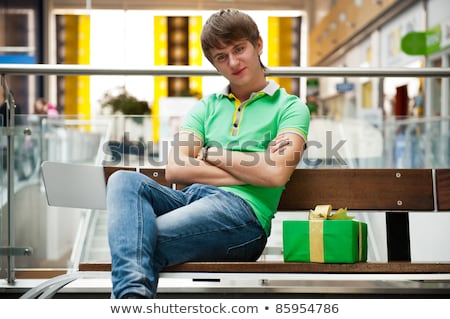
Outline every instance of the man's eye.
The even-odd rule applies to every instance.
[[[220,56],[216,56],[216,61],[219,62],[220,62],[225,60],[225,56],[223,55],[218,55]]]

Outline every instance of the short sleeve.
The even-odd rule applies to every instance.
[[[180,132],[191,132],[198,136],[200,139],[205,140],[205,121],[206,117],[207,105],[203,99],[196,104],[194,106],[188,113],[184,118],[182,123],[180,126]]]
[[[283,111],[279,125],[278,133],[290,132],[301,135],[306,142],[308,136],[310,121],[310,113],[308,107],[300,99],[296,98],[291,102],[293,103],[288,103],[288,105]]]

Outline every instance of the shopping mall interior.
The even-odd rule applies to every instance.
[[[213,0],[173,0],[157,1],[133,0],[0,0],[0,62],[2,115],[0,193],[0,298],[37,297],[25,294],[54,280],[58,285],[42,295],[51,298],[109,298],[111,290],[110,273],[106,271],[80,273],[80,265],[92,263],[109,264],[111,259],[107,238],[107,213],[105,209],[74,204],[52,204],[42,175],[42,163],[49,162],[100,167],[161,168],[165,166],[172,139],[187,112],[202,98],[218,91],[227,84],[202,53],[200,35],[204,22],[216,10],[234,7],[246,12],[257,22],[263,43],[261,62],[267,66],[267,76],[304,101],[312,112],[307,147],[298,169],[371,169],[444,170],[450,168],[450,2],[446,0]],[[354,218],[368,224],[367,262],[390,262],[391,256],[386,243],[390,227],[407,227],[409,262],[450,263],[450,210],[438,211],[437,206],[429,212],[406,213],[401,221],[388,221],[385,213],[372,214],[364,210],[353,210]],[[448,272],[441,277],[398,281],[394,278],[363,279],[356,284],[341,284],[330,289],[344,295],[400,292],[401,296],[430,294],[450,296],[450,279]],[[161,295],[187,298],[194,295],[240,296],[243,289],[229,273],[213,280],[174,275],[161,278]],[[249,293],[277,296],[293,293],[321,296],[328,294],[330,278],[320,281],[324,286],[313,288],[294,275],[261,280],[259,276],[248,278]],[[273,221],[273,229],[261,261],[283,261],[283,220],[308,219],[308,211],[289,213],[280,211]],[[387,280],[392,286],[378,286]]]

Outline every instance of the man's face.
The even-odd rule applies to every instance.
[[[255,47],[247,40],[242,40],[234,42],[222,48],[213,48],[210,52],[213,64],[218,71],[229,80],[230,84],[238,86],[242,86],[247,84],[252,81],[254,76],[258,75],[259,77],[261,70],[260,57],[262,45],[262,41],[260,38],[256,47]]]

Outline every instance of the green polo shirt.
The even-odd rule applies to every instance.
[[[185,118],[179,130],[191,132],[201,139],[205,145],[236,151],[256,152],[265,151],[272,140],[279,134],[283,132],[289,132],[297,134],[307,141],[310,118],[309,108],[296,96],[288,94],[273,81],[268,81],[268,85],[260,92],[253,93],[247,101],[241,102],[230,93],[228,86],[224,91],[205,97],[197,103]],[[241,197],[250,204],[267,235],[271,233],[271,221],[276,212],[284,186],[275,188],[248,185],[226,186],[219,187]]]

